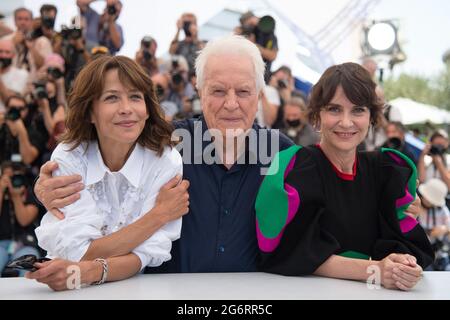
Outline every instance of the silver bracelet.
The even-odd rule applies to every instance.
[[[108,268],[108,264],[106,260],[101,258],[98,258],[93,261],[100,262],[102,265],[103,270],[101,279],[98,281],[91,284],[93,285],[100,285],[107,281]]]

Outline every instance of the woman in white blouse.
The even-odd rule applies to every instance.
[[[58,163],[57,176],[80,174],[86,187],[81,193],[80,200],[62,209],[65,218],[60,220],[48,211],[36,232],[41,247],[46,250],[51,261],[36,264],[38,270],[27,274],[28,278],[45,283],[55,290],[73,288],[74,281],[79,284],[96,284],[128,278],[148,266],[158,266],[169,260],[172,241],[179,239],[181,228],[181,216],[188,212],[187,180],[180,183],[182,172],[182,160],[180,155],[173,147],[171,139],[172,127],[165,120],[157,101],[151,80],[134,61],[128,58],[104,56],[96,59],[83,68],[74,83],[68,106],[67,131],[52,155],[52,160]],[[136,238],[143,240],[136,247],[136,239],[131,239],[127,249],[120,256],[112,247],[110,256],[103,247],[102,256],[96,256],[97,249],[102,246],[102,238],[113,237],[115,232],[123,228],[133,228],[133,221],[144,219],[150,215],[160,217],[161,224],[150,237],[143,239],[141,230],[135,230]],[[80,279],[75,279],[77,271]],[[116,246],[124,247],[122,242]]]

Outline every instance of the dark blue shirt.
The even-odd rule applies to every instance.
[[[250,272],[256,270],[256,260],[258,250],[256,236],[256,222],[254,205],[258,189],[264,177],[261,173],[262,167],[268,167],[270,163],[266,163],[256,150],[251,146],[255,145],[248,142],[245,154],[246,163],[237,162],[228,170],[224,165],[215,163],[211,164],[201,163],[203,153],[209,145],[213,146],[211,140],[202,142],[196,150],[187,151],[186,146],[194,146],[194,136],[201,137],[207,129],[204,119],[198,120],[186,120],[175,123],[176,129],[186,129],[189,133],[191,141],[184,140],[180,152],[183,156],[183,178],[189,180],[190,210],[188,214],[183,217],[181,236],[179,240],[173,243],[172,254],[172,259],[158,268],[147,268],[147,272]],[[287,148],[293,144],[286,136],[254,125],[253,127],[258,133],[256,137],[259,145],[259,141],[265,138],[259,129],[266,132],[268,142],[272,133],[279,142],[279,150]],[[270,148],[265,155],[272,154]]]

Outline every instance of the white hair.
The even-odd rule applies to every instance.
[[[246,56],[250,58],[254,67],[256,87],[258,93],[264,88],[265,84],[264,77],[265,65],[260,52],[256,45],[242,36],[234,35],[230,35],[215,40],[209,41],[201,51],[196,59],[195,65],[197,80],[197,87],[200,91],[204,84],[204,72],[207,62],[211,56],[237,55]]]

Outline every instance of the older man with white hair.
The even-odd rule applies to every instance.
[[[177,134],[183,138],[179,148],[183,156],[183,178],[190,181],[190,212],[184,217],[181,236],[172,249],[172,260],[162,266],[158,272],[247,272],[256,270],[257,250],[254,203],[258,189],[263,178],[264,168],[269,166],[271,158],[275,153],[292,145],[290,140],[277,132],[260,128],[255,122],[258,102],[264,83],[264,64],[257,46],[240,36],[228,36],[208,43],[196,60],[197,84],[204,116],[199,119],[191,119],[175,123]],[[73,202],[77,197],[79,176],[51,178],[51,173],[56,167],[56,163],[48,163],[42,167],[40,177],[35,187],[36,194],[41,202],[56,215],[60,215],[59,209]],[[100,250],[97,254],[103,258],[113,255],[115,250],[120,250],[121,244],[133,241],[137,247],[142,240],[127,229],[121,229],[114,235],[114,243],[105,243],[104,252]],[[147,239],[155,230],[156,220],[153,224],[138,220],[133,224],[140,230],[147,230]]]

